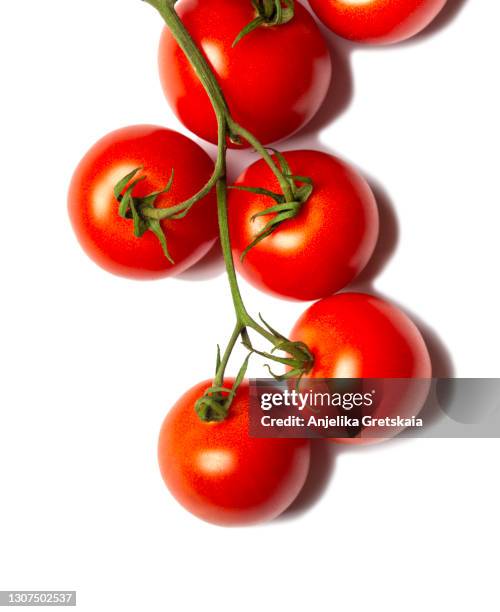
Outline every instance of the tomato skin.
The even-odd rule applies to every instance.
[[[390,44],[400,42],[415,35],[425,28],[438,14],[446,4],[446,0],[366,0],[362,2],[354,2],[350,0],[309,0],[311,7],[324,24],[337,34],[345,38],[360,42],[375,44]]]
[[[233,118],[265,144],[280,140],[298,130],[314,116],[325,98],[331,78],[331,61],[328,49],[320,31],[310,14],[299,2],[295,2],[295,16],[289,23],[274,27],[260,27],[246,36],[233,48],[232,44],[239,33],[256,16],[250,0],[181,0],[175,7],[185,26],[206,57],[223,91]],[[181,122],[195,134],[213,143],[217,143],[217,123],[209,99],[192,68],[167,28],[165,28],[160,41],[159,57],[160,77],[167,100]]]
[[[283,512],[292,502],[301,490],[308,473],[310,457],[310,444],[308,440],[292,439],[259,439],[249,437],[249,386],[247,381],[242,383],[231,406],[228,418],[222,422],[207,423],[200,420],[194,409],[195,402],[212,383],[205,381],[194,386],[181,397],[167,415],[160,432],[158,454],[162,477],[173,496],[191,513],[207,522],[227,526],[252,524],[271,520]],[[225,386],[230,386],[234,381],[226,379]]]
[[[216,201],[213,192],[196,204],[183,219],[161,222],[166,234],[169,251],[175,263],[171,264],[166,258],[157,237],[149,231],[140,238],[133,236],[133,221],[119,217],[118,204],[113,193],[114,185],[135,168],[144,167],[135,177],[146,176],[133,190],[133,195],[139,197],[164,188],[174,168],[174,178],[170,191],[156,199],[156,208],[169,207],[186,200],[197,192],[209,179],[214,168],[213,162],[201,147],[186,137],[174,131],[151,125],[138,125],[123,128],[110,133],[96,143],[83,158],[75,171],[69,188],[68,203],[69,214],[75,232],[85,252],[100,266],[111,273],[135,279],[154,279],[180,273],[203,257],[215,242],[218,231]]]
[[[244,278],[257,287],[279,297],[298,300],[314,300],[331,295],[341,289],[360,273],[372,255],[378,236],[379,222],[376,201],[366,181],[354,169],[334,156],[320,151],[286,151],[284,155],[293,174],[310,177],[313,182],[313,192],[296,217],[286,221],[276,228],[274,232],[249,250],[242,262],[241,254],[272,216],[263,216],[251,221],[252,215],[274,205],[275,201],[268,196],[232,189],[229,193],[229,220],[233,252],[237,269]],[[281,193],[277,179],[264,161],[260,160],[248,167],[236,181],[236,185],[258,186]]]
[[[400,310],[386,301],[368,294],[356,293],[342,293],[317,302],[304,312],[295,325],[290,336],[291,340],[305,342],[315,358],[312,370],[307,374],[307,378],[392,378],[415,379],[399,386],[382,399],[377,409],[376,417],[382,417],[399,415],[406,417],[416,416],[422,408],[428,394],[429,384],[427,380],[432,376],[431,360],[425,343],[416,325]],[[355,439],[332,439],[339,442],[357,443],[377,440]]]

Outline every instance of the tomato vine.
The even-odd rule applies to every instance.
[[[195,410],[203,421],[220,421],[225,419],[238,388],[244,378],[250,356],[255,353],[271,361],[287,366],[288,372],[282,375],[274,374],[269,366],[269,370],[275,378],[301,377],[309,371],[313,363],[312,354],[304,343],[291,341],[267,324],[261,317],[259,322],[249,314],[244,304],[239,287],[232,255],[228,224],[227,199],[226,160],[228,140],[234,143],[245,141],[257,151],[269,166],[279,183],[282,194],[277,194],[279,201],[274,211],[276,216],[266,230],[266,236],[273,231],[274,226],[298,213],[300,206],[310,195],[312,188],[306,177],[292,177],[285,163],[277,163],[272,154],[254,135],[234,120],[229,109],[220,86],[200,50],[194,42],[174,8],[176,0],[144,0],[158,11],[191,64],[210,99],[215,112],[218,128],[217,158],[213,174],[204,187],[193,197],[173,207],[158,210],[154,205],[143,206],[140,211],[145,226],[157,230],[158,226],[150,223],[185,216],[193,205],[215,187],[217,200],[220,240],[236,318],[234,329],[223,353],[218,348],[215,378],[212,385],[196,403]],[[254,27],[286,23],[293,15],[293,2],[289,0],[282,11],[280,3],[266,1],[255,4],[257,16],[253,26],[242,35],[249,34]],[[249,352],[230,390],[223,386],[225,372],[233,350],[239,339]],[[261,351],[254,347],[248,331],[252,330],[269,342],[272,348],[268,351]],[[132,212],[137,211],[129,191],[121,195],[128,182],[121,181],[117,193],[122,199],[120,204],[123,208],[123,198],[127,197],[128,205],[132,204]],[[296,187],[295,179],[305,183],[305,187]],[[159,237],[165,252],[167,239]],[[141,222],[134,217],[135,226]],[[284,353],[288,356],[279,356],[277,352]]]

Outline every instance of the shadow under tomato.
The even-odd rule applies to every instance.
[[[438,15],[424,30],[414,37],[400,44],[405,45],[410,45],[414,42],[420,42],[438,33],[452,23],[452,22],[460,13],[467,1],[468,0],[448,0],[444,7]]]
[[[306,139],[310,138],[317,139],[318,132],[327,127],[342,115],[348,108],[352,100],[354,92],[353,78],[352,74],[350,56],[354,47],[352,42],[337,37],[320,23],[319,25],[329,49],[332,62],[332,79],[325,99],[320,109],[307,125],[298,133],[298,137]]]
[[[323,105],[309,123],[295,136],[290,139],[293,147],[287,145],[284,149],[297,148],[325,148],[323,143],[318,140],[319,132],[330,125],[342,115],[349,107],[354,95],[355,85],[351,65],[351,54],[357,49],[368,48],[364,44],[350,41],[337,36],[317,20],[329,48],[333,67],[331,83]],[[449,25],[458,15],[468,0],[449,0],[445,6],[433,22],[419,34],[407,40],[395,45],[371,45],[370,49],[381,51],[400,46],[410,46],[433,36]]]
[[[454,377],[455,373],[455,369],[452,357],[446,345],[434,328],[405,306],[401,304],[396,300],[381,293],[373,288],[373,277],[362,282],[358,282],[353,286],[349,287],[349,291],[353,290],[368,293],[392,303],[406,313],[409,318],[413,321],[421,333],[428,350],[430,356],[432,367],[432,374],[433,378],[442,378],[449,379]],[[444,410],[446,407],[442,399],[439,401],[434,392],[431,391],[420,413],[419,413],[425,424],[422,430],[425,437],[425,430],[433,425],[445,416]],[[396,440],[402,440],[405,438],[400,436]]]
[[[358,291],[370,294],[393,303],[409,316],[418,328],[422,335],[429,352],[432,366],[432,377],[437,378],[453,378],[455,370],[450,352],[437,332],[426,322],[413,312],[393,298],[382,294],[374,288],[374,283],[395,252],[399,239],[399,224],[395,211],[395,207],[387,191],[373,178],[369,178],[368,181],[375,195],[379,209],[380,221],[380,232],[378,241],[372,258],[363,271],[346,290],[351,291]],[[420,413],[428,428],[443,416],[443,407],[438,401],[434,394],[430,393],[425,405]]]
[[[369,285],[374,282],[375,278],[382,272],[396,251],[399,241],[399,223],[395,210],[395,206],[387,190],[374,178],[365,176],[376,199],[379,215],[379,236],[372,256],[368,263],[354,282],[356,286]]]
[[[214,245],[206,255],[202,259],[179,275],[176,278],[187,281],[196,281],[209,280],[220,276],[224,271],[225,267],[219,240],[217,240]]]
[[[326,440],[320,439],[313,439],[311,442],[311,462],[308,476],[304,486],[298,496],[285,512],[275,520],[282,521],[293,519],[307,512],[322,496],[326,490],[333,474],[334,470],[336,450],[336,446]]]
[[[427,346],[430,355],[432,366],[432,374],[433,378],[441,378],[450,379],[454,377],[455,373],[455,369],[451,354],[442,339],[432,327],[406,308],[400,306],[408,315],[412,319],[419,329]],[[446,400],[442,398],[439,400],[435,393],[435,388],[430,393],[419,415],[424,420],[423,435],[425,438],[425,431],[445,416],[445,410],[447,406]]]

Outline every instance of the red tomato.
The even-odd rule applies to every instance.
[[[377,44],[386,44],[399,42],[415,35],[426,27],[437,15],[445,5],[446,0],[365,0],[361,1],[345,0],[309,0],[311,7],[322,21],[335,33],[345,38],[361,42]]]
[[[78,165],[71,182],[68,199],[69,213],[76,234],[84,250],[101,267],[112,273],[138,279],[152,279],[180,273],[203,257],[214,243],[218,232],[216,202],[213,193],[194,205],[184,219],[162,221],[170,254],[175,263],[170,263],[165,256],[157,237],[149,230],[140,238],[133,236],[133,221],[119,217],[118,204],[112,192],[116,183],[137,167],[144,167],[135,177],[146,176],[131,192],[138,198],[166,188],[173,168],[174,176],[170,191],[156,199],[156,208],[170,207],[193,196],[210,178],[214,165],[203,149],[186,137],[171,130],[149,125],[140,125],[120,129],[107,135],[93,146]]]
[[[312,178],[313,192],[296,217],[285,221],[271,234],[249,250],[241,263],[240,256],[273,215],[266,215],[252,220],[252,215],[276,204],[270,196],[233,189],[229,191],[229,212],[231,239],[236,266],[241,275],[256,286],[278,296],[301,300],[312,300],[331,295],[345,286],[363,269],[373,252],[378,236],[378,212],[374,197],[366,181],[352,168],[332,155],[314,151],[291,151],[283,153],[293,174]],[[264,161],[259,160],[248,168],[236,181],[236,185],[262,187],[274,192],[281,192],[277,179]]]
[[[295,2],[295,16],[290,22],[274,27],[260,27],[248,34],[233,47],[233,43],[239,32],[257,16],[250,0],[181,0],[176,7],[185,26],[206,57],[222,89],[234,119],[265,144],[284,138],[302,127],[318,110],[326,95],[331,77],[331,62],[329,52],[322,35],[310,14],[299,2]],[[173,110],[185,126],[199,136],[213,143],[217,143],[217,124],[210,101],[189,63],[169,31],[165,28],[160,42],[159,59],[161,80],[165,94]]]
[[[381,398],[374,414],[377,418],[398,415],[404,417],[416,416],[425,402],[429,388],[429,379],[432,375],[431,360],[423,338],[415,325],[402,311],[380,298],[360,293],[342,293],[320,301],[312,305],[299,319],[291,333],[291,340],[305,342],[314,357],[313,369],[307,374],[307,378],[373,378],[418,379],[413,382],[409,379],[407,384],[386,385],[386,396]],[[342,439],[337,441],[348,442],[360,442],[357,438],[353,440]]]
[[[182,396],[167,415],[162,427],[159,440],[159,464],[164,481],[175,498],[189,511],[203,520],[220,525],[236,525],[251,524],[271,520],[280,514],[290,505],[302,488],[308,473],[310,454],[309,440],[291,439],[261,439],[249,437],[249,386],[246,380],[239,388],[231,406],[228,418],[221,422],[202,422],[194,410],[195,402],[212,383],[206,381],[196,385]],[[231,385],[233,380],[225,380],[225,386]]]

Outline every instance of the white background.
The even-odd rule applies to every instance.
[[[313,476],[295,509],[269,525],[246,529],[223,529],[197,521],[176,504],[162,484],[156,464],[156,438],[162,419],[176,398],[193,384],[212,375],[216,342],[224,342],[231,328],[231,308],[221,267],[216,258],[178,279],[145,284],[106,275],[84,256],[72,233],[66,214],[66,189],[73,168],[90,145],[108,131],[132,123],[157,123],[181,129],[164,101],[157,78],[156,51],[161,24],[153,10],[138,0],[30,1],[4,3],[0,25],[1,84],[1,223],[0,552],[0,589],[77,589],[80,610],[209,611],[290,609],[349,610],[498,610],[499,440],[408,440],[356,451],[316,449]],[[361,48],[335,39],[335,81],[324,111],[307,131],[285,145],[328,149],[355,163],[375,185],[382,213],[383,244],[361,286],[394,299],[417,317],[434,355],[436,375],[499,376],[500,300],[498,277],[500,212],[498,143],[500,138],[498,74],[500,3],[490,0],[449,0],[449,8],[430,32],[407,44],[385,49]],[[243,284],[250,308],[287,332],[306,305],[274,300]],[[251,154],[235,154],[231,160],[233,172],[247,164]],[[254,362],[251,375],[263,375],[262,364]],[[134,333],[147,312],[151,322]]]

